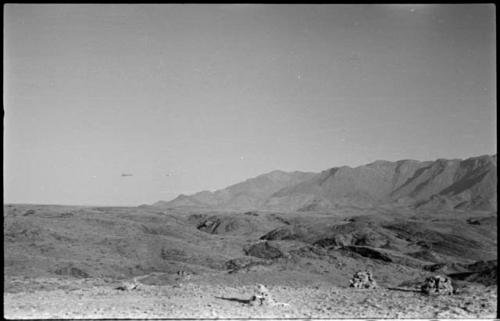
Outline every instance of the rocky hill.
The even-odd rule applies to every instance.
[[[153,206],[171,208],[195,206],[222,209],[259,209],[289,211],[304,211],[327,210],[342,207],[351,207],[366,208],[382,206],[404,206],[427,209],[462,209],[497,210],[497,155],[484,155],[463,160],[457,159],[440,159],[433,161],[402,160],[394,162],[379,161],[353,168],[346,166],[332,168],[319,173],[287,172],[275,171],[214,192],[205,191],[190,196],[182,195],[169,202],[158,202]]]
[[[149,207],[94,207],[16,204],[5,204],[4,209],[4,288],[5,314],[7,319],[33,319],[56,318],[63,319],[172,318],[300,318],[304,319],[369,318],[446,318],[493,318],[497,310],[497,216],[495,212],[475,211],[395,211],[391,209],[337,209],[334,214],[317,212],[302,213],[255,211],[211,211],[185,209],[165,210]],[[432,299],[418,290],[425,279],[437,274],[451,279],[457,293]],[[289,304],[282,306],[251,306],[244,303],[255,293],[250,290],[258,284],[263,284],[277,301]],[[355,272],[370,270],[379,287],[374,290],[348,287]]]
[[[276,192],[282,189],[296,185],[306,180],[313,178],[317,174],[308,172],[300,172],[298,171],[289,173],[277,170],[275,171],[252,178],[245,181],[214,192],[204,191],[189,196],[181,195],[169,202],[160,201],[152,205],[156,207],[166,207],[170,208],[187,207],[205,207],[232,209],[252,209],[261,208],[266,200]]]

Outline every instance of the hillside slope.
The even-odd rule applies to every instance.
[[[314,212],[308,214],[250,211],[242,213],[237,211],[163,210],[146,207],[81,207],[46,205],[8,204],[4,206],[4,296],[6,316],[11,319],[72,318],[194,318],[236,318],[270,317],[275,318],[414,318],[491,317],[496,311],[497,215],[482,211],[395,211],[338,209],[335,214]],[[427,277],[437,274],[450,276],[459,294],[432,299],[415,291]],[[249,299],[256,284],[264,284],[278,301],[288,303],[284,306],[246,306],[233,298]],[[349,281],[356,271],[370,269],[380,288],[375,290],[349,288]]]
[[[379,161],[353,168],[345,166],[332,168],[317,174],[298,172],[288,173],[279,171],[271,172],[215,192],[204,191],[190,196],[182,195],[169,202],[160,201],[154,206],[175,208],[186,206],[193,206],[226,209],[259,209],[289,211],[305,211],[328,210],[340,207],[352,207],[367,208],[387,205],[392,206],[404,206],[427,209],[464,209],[497,210],[497,165],[496,156],[484,155],[463,160],[457,159],[440,159],[433,161],[399,160],[395,162]]]
[[[214,192],[204,191],[189,196],[185,195],[181,195],[169,202],[160,201],[153,205],[157,207],[168,207],[172,208],[185,207],[208,207],[232,209],[253,209],[260,208],[263,203],[274,193],[284,188],[295,185],[303,181],[313,177],[317,174],[297,171],[289,173],[277,170],[275,171],[252,178],[245,181]]]

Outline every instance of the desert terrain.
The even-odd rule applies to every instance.
[[[497,7],[488,3],[422,4],[258,4],[134,3],[112,4],[10,3],[4,6],[4,127],[3,262],[4,280],[3,317],[10,320],[67,319],[193,319],[328,319],[500,319],[497,303],[498,217],[496,46]]]
[[[344,166],[315,173],[273,171],[214,192],[205,191],[191,195],[182,195],[171,201],[133,207],[110,207],[4,204],[4,313],[7,318],[253,318],[265,317],[286,318],[491,318],[497,315],[497,192],[496,155],[486,155],[462,160],[440,160],[424,162],[408,160],[394,162],[380,161],[354,168]],[[427,278],[437,275],[447,278],[452,283],[453,293],[444,295],[427,295],[420,290]],[[376,283],[376,288],[350,288],[352,276],[359,271],[369,271]],[[262,296],[259,284],[266,289],[265,301],[259,301]]]
[[[429,212],[389,209],[346,209],[333,212],[291,212],[285,213],[260,211],[238,212],[207,211],[182,209],[162,210],[152,207],[79,207],[38,205],[4,205],[4,316],[9,319],[30,318],[204,318],[227,317],[253,318],[262,317],[291,318],[491,318],[497,315],[496,257],[496,212],[480,211]],[[458,293],[453,295],[432,297],[419,293],[419,286],[427,277],[436,274],[451,276]],[[349,289],[349,280],[357,270],[371,270],[380,288],[375,289]],[[282,304],[263,306],[250,305],[245,303],[255,291],[256,283],[265,285],[274,299]]]

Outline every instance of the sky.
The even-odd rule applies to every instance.
[[[273,170],[318,172],[336,166],[358,166],[378,160],[461,158],[496,153],[496,78],[495,7],[491,4],[373,5],[157,4],[6,4],[4,10],[4,203],[17,203],[136,206],[206,190],[214,191]]]

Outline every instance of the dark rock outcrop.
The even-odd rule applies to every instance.
[[[391,262],[393,261],[387,254],[383,253],[382,252],[372,248],[360,246],[346,246],[341,248],[342,251],[352,252],[368,258],[379,260],[387,262]]]

